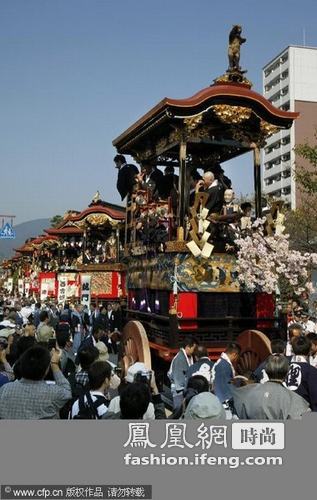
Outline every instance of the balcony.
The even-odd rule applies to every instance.
[[[272,168],[268,169],[269,170],[264,169],[264,173],[263,178],[266,179],[267,179],[273,176],[281,173],[282,169],[282,164],[274,166]]]
[[[286,183],[284,179],[282,180],[273,182],[272,184],[264,186],[264,189],[265,193],[270,194],[271,194],[276,191],[279,191],[283,188],[281,187],[286,187]]]

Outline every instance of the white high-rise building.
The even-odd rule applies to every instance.
[[[263,192],[277,198],[281,198],[293,209],[300,206],[301,196],[293,174],[296,163],[309,167],[302,159],[296,158],[294,147],[305,142],[315,142],[314,134],[317,129],[317,48],[294,46],[289,46],[263,67],[263,94],[274,106],[287,111],[299,112],[300,115],[289,130],[283,130],[271,136],[268,140],[263,153]]]

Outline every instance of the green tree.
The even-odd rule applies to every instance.
[[[298,156],[310,164],[310,169],[300,164],[296,165],[295,178],[297,182],[300,186],[303,192],[312,195],[317,195],[317,145],[312,145],[306,142],[295,147],[295,151]],[[314,135],[314,136],[317,141],[317,130]]]
[[[52,227],[57,227],[63,219],[64,218],[60,215],[56,215],[51,218],[50,223]]]
[[[307,141],[295,147],[295,152],[300,159],[296,166],[294,176],[298,186],[303,194],[300,208],[287,212],[285,225],[286,231],[290,236],[290,246],[294,249],[306,252],[317,252],[317,220],[316,215],[317,193],[317,145],[312,145]],[[301,160],[305,161],[306,165],[301,164]],[[317,141],[317,130],[314,135]]]
[[[306,252],[317,252],[317,228],[316,205],[316,195],[307,195],[305,202],[301,207],[295,210],[290,210],[286,213],[285,226],[285,233],[290,235],[290,247],[293,249]]]

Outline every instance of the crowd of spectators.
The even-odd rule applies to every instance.
[[[124,375],[120,363],[123,320],[119,305],[110,303],[86,308],[79,304],[36,303],[32,301],[3,297],[0,301],[0,419],[161,419],[165,418],[180,419],[298,419],[310,411],[317,411],[317,333],[305,330],[301,324],[289,322],[288,343],[278,338],[271,341],[271,355],[253,370],[241,372],[239,361],[241,354],[241,347],[233,342],[229,344],[216,362],[211,360],[205,347],[192,338],[187,339],[173,360],[168,373],[173,401],[171,415],[166,409],[156,383],[155,373],[140,362],[132,364]]]

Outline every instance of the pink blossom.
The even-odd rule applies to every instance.
[[[294,293],[299,294],[305,291],[311,292],[312,286],[309,278],[312,268],[317,265],[317,253],[303,253],[289,249],[289,235],[265,236],[264,225],[265,219],[257,219],[254,223],[252,236],[241,237],[235,241],[238,247],[237,268],[239,275],[239,280],[250,292],[258,289],[264,292],[270,293],[274,293],[278,284],[280,278],[284,278],[293,289]]]

